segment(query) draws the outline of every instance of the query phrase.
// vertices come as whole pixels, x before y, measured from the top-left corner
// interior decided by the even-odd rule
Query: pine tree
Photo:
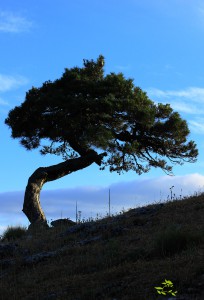
[[[195,162],[198,152],[196,145],[193,141],[186,141],[189,133],[187,122],[167,104],[155,104],[141,88],[134,86],[133,79],[126,79],[122,73],[117,74],[113,73],[104,75],[105,60],[101,54],[97,60],[83,60],[83,68],[75,67],[65,70],[61,78],[52,82],[48,81],[44,82],[40,88],[32,88],[26,93],[25,102],[10,111],[5,122],[12,130],[12,138],[20,138],[20,143],[28,150],[38,148],[42,139],[49,139],[52,143],[48,146],[43,145],[39,152],[43,155],[50,154],[61,155],[64,162],[51,166],[38,168],[29,178],[25,193],[23,209],[31,224],[47,224],[46,218],[40,204],[40,191],[44,183],[57,179],[95,163],[103,170],[108,167],[111,172],[127,172],[133,169],[138,175],[149,171],[151,167],[160,168],[168,174],[172,174],[172,165],[187,162]]]

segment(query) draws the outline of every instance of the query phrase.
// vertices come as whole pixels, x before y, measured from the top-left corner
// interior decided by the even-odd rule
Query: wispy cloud
[[[148,94],[151,96],[155,96],[159,98],[170,98],[175,97],[179,98],[188,99],[192,100],[196,102],[203,102],[204,104],[204,88],[192,87],[188,87],[188,88],[181,90],[176,90],[178,91],[172,90],[166,90],[166,91],[154,88],[149,88],[148,90]]]
[[[169,102],[174,109],[180,112],[190,114],[204,114],[204,88],[194,87],[188,87],[188,88],[180,90],[164,90],[153,88],[151,88],[147,89],[147,93],[150,98],[151,98],[156,102],[166,103]]]
[[[194,120],[189,120],[189,127],[192,132],[199,134],[204,134],[204,118],[197,118]]]
[[[32,22],[27,20],[26,18],[19,15],[12,13],[14,12],[9,12],[1,11],[0,14],[0,31],[3,32],[17,33],[21,32],[25,32],[29,31],[32,26]]]
[[[187,103],[180,101],[181,102],[175,101],[171,101],[171,104],[173,108],[177,111],[182,112],[188,114],[196,115],[202,113],[204,113],[204,112],[201,112],[199,107],[194,104]]]
[[[1,74],[0,75],[0,92],[5,92],[10,90],[14,88],[17,88],[28,83],[28,81],[25,77],[21,76],[12,76]]]

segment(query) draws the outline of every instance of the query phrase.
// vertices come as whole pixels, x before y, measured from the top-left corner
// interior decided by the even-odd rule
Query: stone
[[[67,219],[65,218],[63,219],[58,219],[51,222],[51,224],[53,227],[68,226],[73,226],[77,223],[73,221],[67,218]]]

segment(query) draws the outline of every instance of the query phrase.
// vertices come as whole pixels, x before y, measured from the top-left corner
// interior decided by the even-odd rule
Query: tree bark
[[[25,192],[24,199],[23,209],[22,210],[27,217],[30,222],[30,227],[39,226],[44,227],[48,227],[47,221],[44,213],[41,207],[40,202],[40,192],[42,188],[44,183],[58,179],[69,174],[73,172],[87,167],[94,162],[100,165],[103,157],[107,155],[106,153],[98,154],[94,150],[90,150],[86,156],[68,160],[59,164],[48,167],[40,167],[29,177]]]

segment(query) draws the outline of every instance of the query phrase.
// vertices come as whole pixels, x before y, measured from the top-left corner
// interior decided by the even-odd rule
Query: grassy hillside
[[[0,267],[0,300],[20,299],[27,300],[63,299],[78,300],[94,300],[98,299],[115,300],[134,300],[167,299],[171,296],[161,298],[153,287],[160,286],[164,279],[172,280],[174,287],[178,292],[176,299],[204,299],[204,194],[201,195],[173,201],[163,204],[156,204],[130,210],[117,216],[104,218],[98,221],[82,223],[71,227],[61,226],[44,231],[33,233],[26,232],[22,237],[15,240],[1,241],[0,245],[15,244],[16,250],[1,254]]]

